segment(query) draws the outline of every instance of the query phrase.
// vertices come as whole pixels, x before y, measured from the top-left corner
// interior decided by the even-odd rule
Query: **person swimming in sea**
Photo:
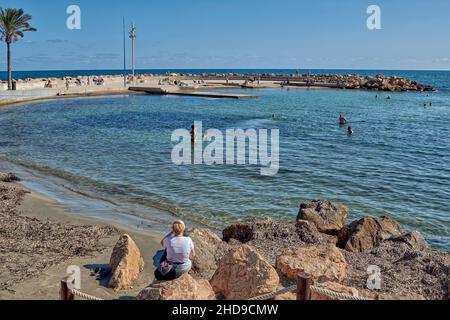
[[[343,114],[341,113],[339,117],[339,121],[340,125],[344,125],[347,124],[347,120]]]
[[[351,126],[349,126],[347,130],[347,131],[349,135],[353,135],[354,132]]]

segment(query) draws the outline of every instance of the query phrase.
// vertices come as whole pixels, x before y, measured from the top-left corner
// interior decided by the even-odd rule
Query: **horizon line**
[[[229,68],[213,67],[215,68],[136,68],[135,71],[144,70],[208,70],[296,70],[300,71],[311,70],[322,70],[345,71],[405,71],[444,72],[450,72],[450,69],[407,69],[403,68],[399,69],[379,68],[316,68],[318,67],[312,68],[266,68],[262,67],[254,68],[247,68],[243,67]],[[87,69],[40,69],[30,70],[22,69],[12,70],[12,72],[43,72],[48,71],[52,72],[71,71],[124,71],[124,68],[106,68],[96,69],[91,68]],[[7,72],[7,70],[0,70],[0,72]],[[131,72],[131,68],[126,70]]]

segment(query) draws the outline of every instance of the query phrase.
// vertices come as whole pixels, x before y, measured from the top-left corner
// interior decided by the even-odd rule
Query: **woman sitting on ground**
[[[165,248],[165,252],[160,262],[160,266],[155,272],[155,278],[158,280],[165,280],[167,281],[176,279],[187,273],[191,270],[192,266],[191,258],[195,257],[195,251],[192,239],[183,235],[186,228],[184,223],[181,221],[175,221],[172,226],[172,232],[170,233],[161,241],[161,245]]]

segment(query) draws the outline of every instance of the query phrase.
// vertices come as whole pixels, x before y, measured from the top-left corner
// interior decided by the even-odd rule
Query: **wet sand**
[[[83,256],[73,256],[67,259],[64,258],[59,262],[41,271],[37,271],[36,275],[17,281],[14,275],[10,275],[13,279],[8,279],[8,273],[2,273],[2,282],[13,280],[14,284],[0,291],[0,299],[24,300],[55,300],[59,299],[60,280],[65,276],[67,267],[73,265],[79,266],[81,270],[81,291],[105,299],[133,299],[139,291],[153,281],[153,258],[156,252],[161,249],[159,242],[162,235],[145,231],[136,231],[123,226],[99,221],[78,216],[67,212],[51,199],[37,193],[26,190],[26,194],[17,209],[20,216],[37,219],[42,222],[48,222],[52,224],[62,224],[72,226],[96,226],[101,227],[110,226],[118,229],[111,234],[99,240],[99,247],[103,248]],[[99,283],[91,273],[91,269],[97,266],[104,266],[108,264],[110,256],[116,242],[123,233],[129,234],[135,241],[140,249],[145,261],[145,270],[140,275],[132,289],[117,293],[105,287],[103,283]],[[0,183],[0,187],[4,186],[17,188],[21,190],[25,190],[21,185],[7,183]],[[13,259],[23,259],[18,252],[7,253]],[[46,251],[41,258],[46,260]]]

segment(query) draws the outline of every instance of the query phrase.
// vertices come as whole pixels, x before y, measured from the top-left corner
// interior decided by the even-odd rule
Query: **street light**
[[[124,85],[125,89],[127,85],[127,77],[126,60],[126,36],[125,21],[125,17],[123,17],[123,71]]]
[[[134,24],[134,22],[131,27],[131,30],[129,34],[129,38],[131,39],[132,43],[132,76],[133,82],[134,84],[135,76],[135,40],[137,36],[136,35],[136,28]]]

